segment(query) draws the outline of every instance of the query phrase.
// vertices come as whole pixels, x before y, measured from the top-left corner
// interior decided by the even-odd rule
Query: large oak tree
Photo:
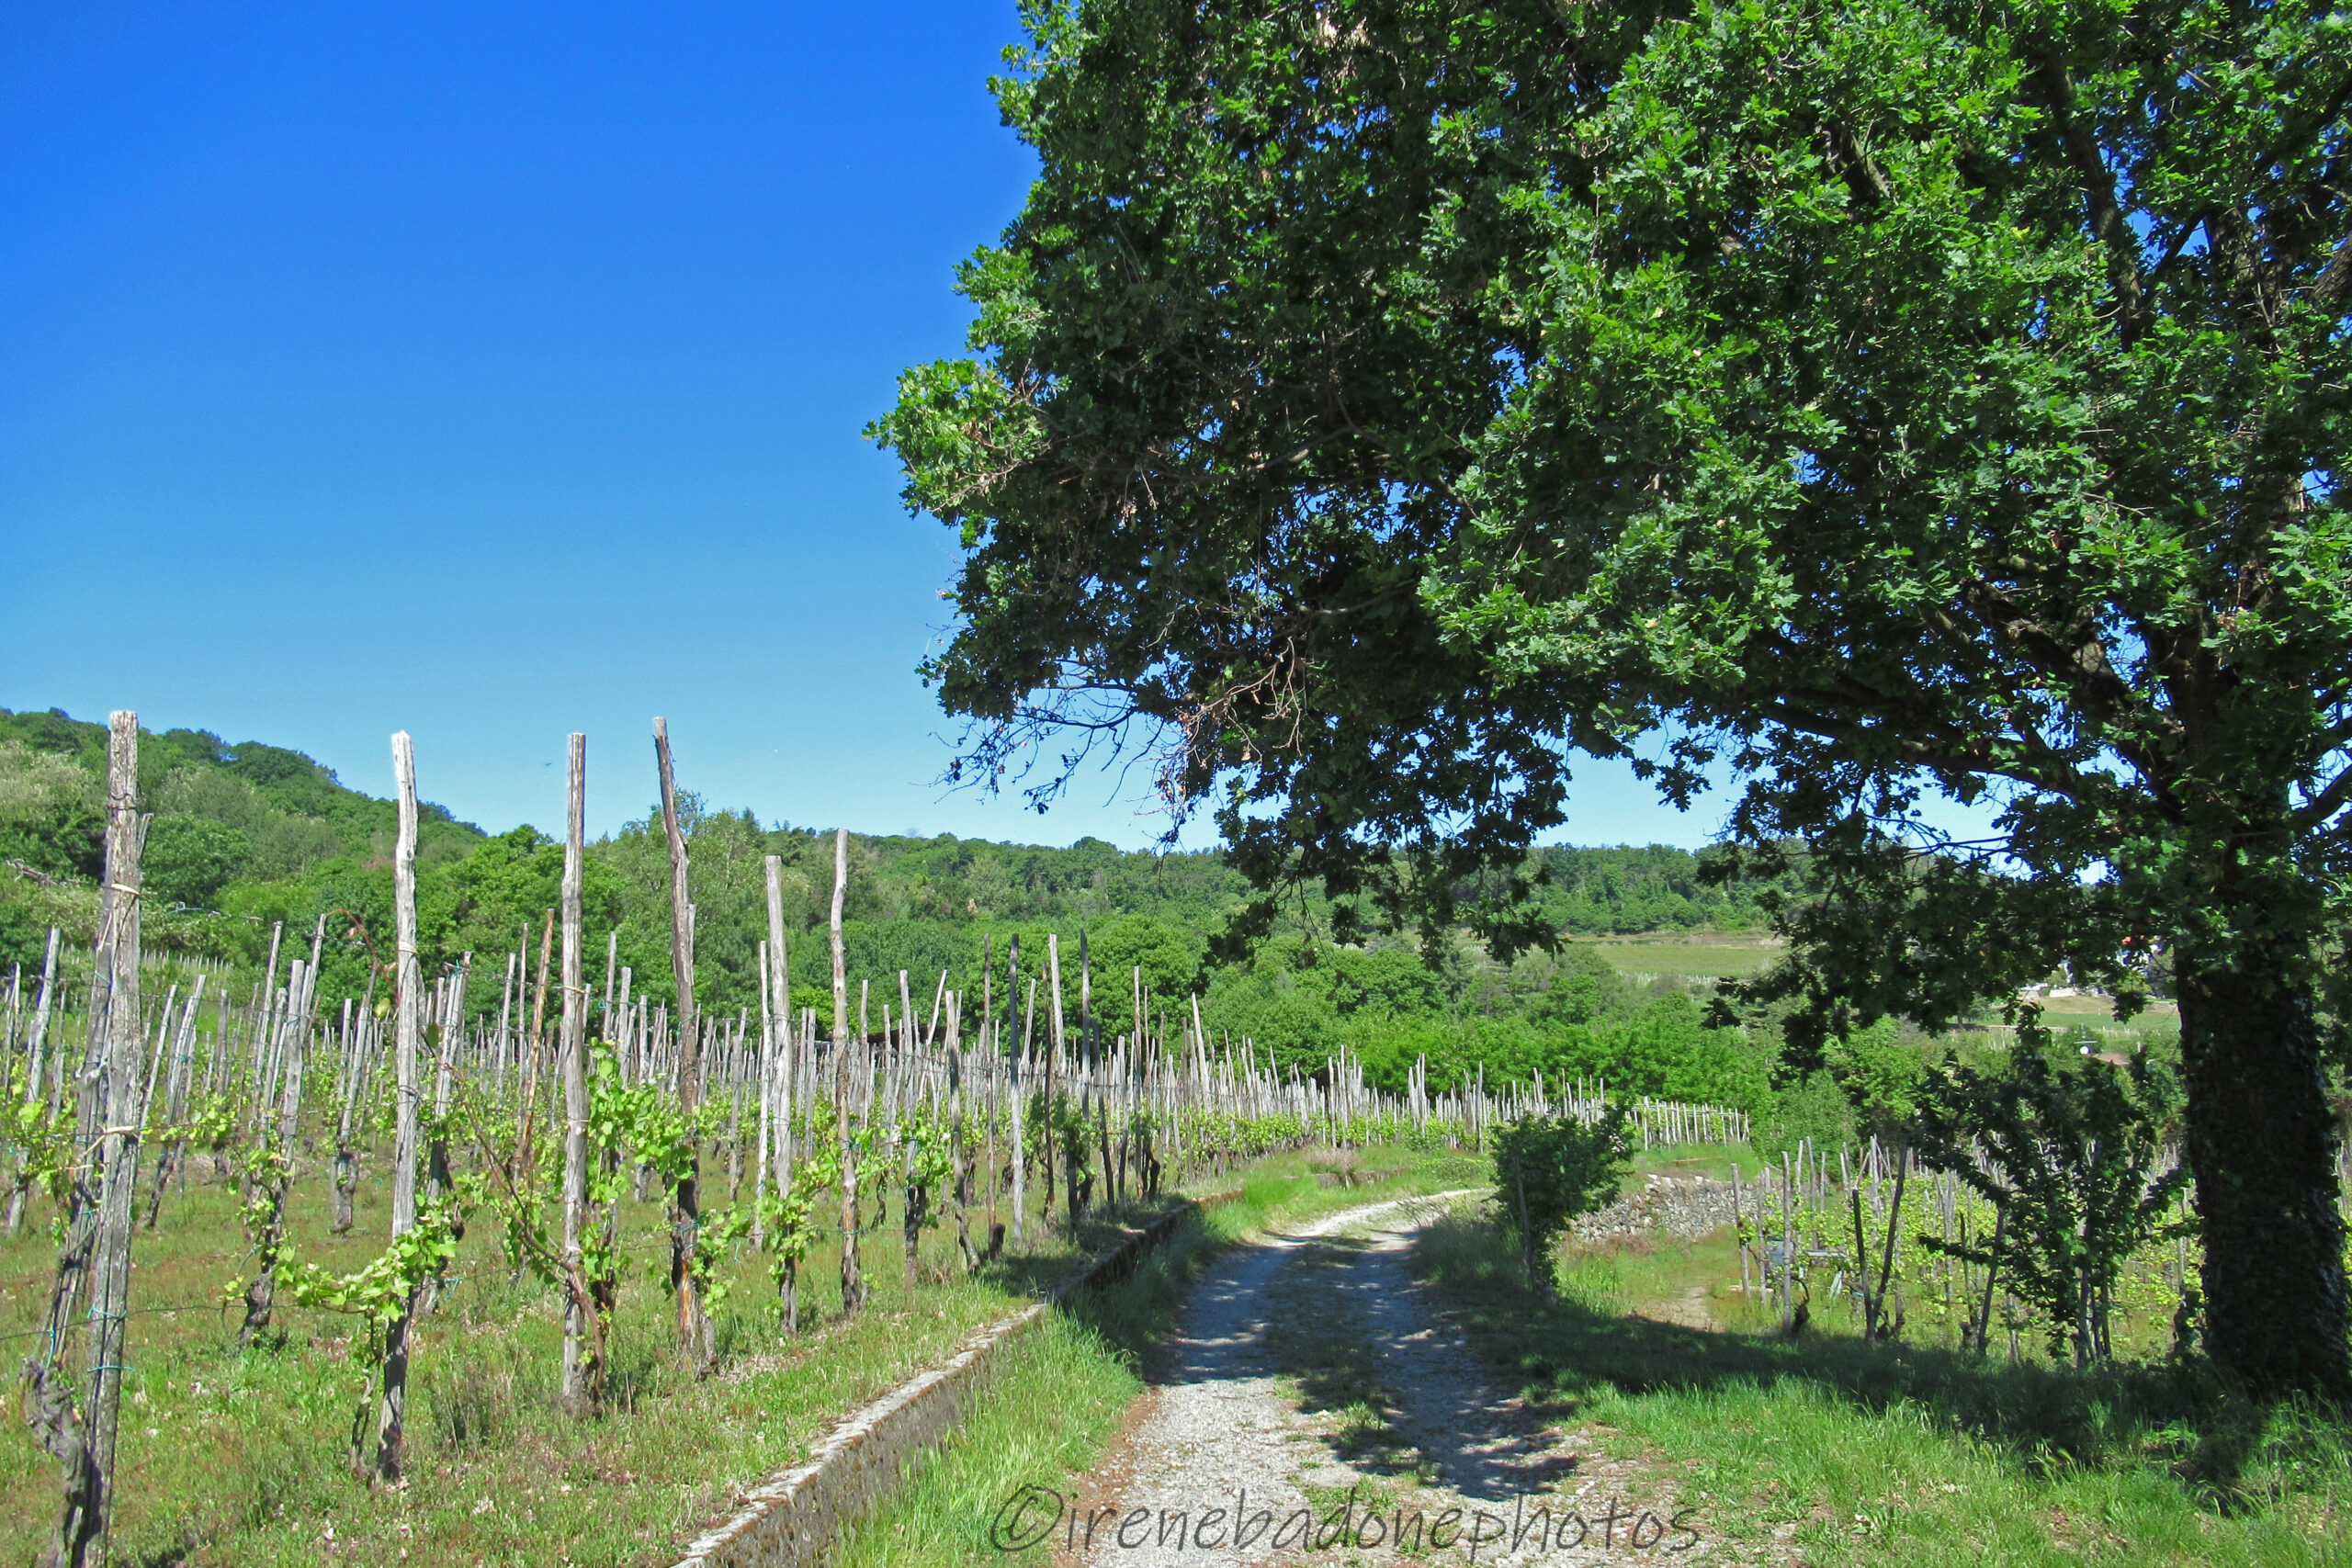
[[[2180,1007],[2211,1348],[2258,1389],[2352,1393],[2325,1061],[2338,1046],[2341,896],[2352,812],[2352,536],[2335,486],[2352,374],[2352,47],[2329,6],[2077,0],[1857,0],[1823,6],[1427,0],[1038,0],[999,96],[1042,168],[1019,220],[966,268],[976,355],[910,370],[877,434],[904,461],[910,502],[963,531],[956,636],[929,670],[972,727],[958,767],[992,782],[1046,757],[1048,792],[1089,739],[1147,745],[1179,805],[1207,799],[1260,880],[1310,874],[1395,913],[1432,908],[1564,817],[1571,757],[1631,755],[1674,797],[1734,778],[1733,836],[1762,854],[1796,840],[1825,897],[1790,919],[1796,955],[1778,982],[1826,1026],[1899,1011],[1934,1025],[2064,964],[2128,993],[2141,955],[2165,954]],[[1975,803],[1995,829],[1984,841],[1938,842],[1920,812],[1938,795]]]

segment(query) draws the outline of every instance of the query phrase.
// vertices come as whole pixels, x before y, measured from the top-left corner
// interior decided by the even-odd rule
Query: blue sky
[[[1088,834],[1140,846],[1161,829],[1136,788],[1090,779],[1047,816],[936,785],[952,731],[913,670],[944,630],[953,538],[899,506],[892,462],[859,438],[906,365],[961,350],[967,315],[951,269],[1015,214],[1032,167],[985,91],[1017,21],[1007,3],[855,6],[86,5],[15,9],[0,49],[0,707],[136,708],[151,728],[194,726],[309,750],[357,787],[389,794],[390,730],[414,733],[423,793],[487,828],[560,821],[564,734],[589,733],[592,827],[609,829],[654,797],[650,719],[669,717],[684,784],[772,820],[1059,843]],[[1618,771],[1589,767],[1568,840],[1702,842],[1723,807],[1678,816]]]

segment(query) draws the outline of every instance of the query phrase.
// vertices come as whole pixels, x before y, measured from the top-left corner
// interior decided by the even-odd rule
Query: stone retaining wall
[[[1646,1177],[1643,1186],[1624,1194],[1605,1208],[1571,1223],[1570,1233],[1574,1241],[1586,1243],[1659,1234],[1691,1239],[1731,1226],[1735,1223],[1734,1189],[1730,1184],[1702,1177],[1671,1177],[1654,1174]]]
[[[1076,1291],[1104,1288],[1127,1277],[1146,1254],[1169,1237],[1203,1203],[1238,1199],[1238,1190],[1183,1203],[1100,1254],[1043,1300],[968,1337],[944,1365],[923,1371],[841,1422],[813,1450],[808,1461],[780,1472],[748,1491],[735,1514],[692,1542],[676,1568],[799,1568],[816,1563],[839,1531],[871,1510],[904,1470],[961,1425],[1009,1347],[1041,1322],[1055,1304]]]

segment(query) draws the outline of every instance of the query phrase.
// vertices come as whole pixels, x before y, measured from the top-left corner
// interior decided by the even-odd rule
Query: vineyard
[[[65,1562],[164,1555],[259,1561],[455,1530],[467,1550],[521,1556],[552,1518],[595,1561],[657,1556],[723,1496],[797,1450],[824,1420],[1045,1282],[1187,1179],[1306,1145],[1476,1150],[1490,1128],[1530,1112],[1599,1114],[1600,1086],[1471,1082],[1434,1092],[1419,1062],[1401,1095],[1377,1091],[1344,1051],[1310,1075],[1202,1027],[1198,1000],[1148,995],[1142,968],[1098,976],[1084,942],[990,955],[977,997],[938,977],[851,976],[841,919],[851,874],[846,832],[835,836],[829,1011],[791,1004],[778,862],[770,858],[759,1009],[720,1017],[695,1006],[695,906],[664,730],[656,726],[673,879],[672,1002],[647,997],[608,931],[595,964],[581,905],[585,740],[573,737],[562,897],[530,945],[426,974],[415,942],[416,782],[409,738],[395,737],[394,929],[273,931],[265,982],[234,998],[219,964],[142,954],[136,721],[119,714],[112,728],[103,915],[92,967],[76,986],[51,931],[39,975],[20,973],[6,1010],[12,1138],[4,1332],[27,1354],[27,1407],[42,1453],[14,1444],[4,1470],[12,1556],[52,1541]],[[1642,1099],[1633,1111],[1645,1141],[1745,1139],[1743,1112]],[[367,945],[367,987],[330,1007],[317,994],[327,943]],[[642,1506],[592,1510],[616,1493]]]

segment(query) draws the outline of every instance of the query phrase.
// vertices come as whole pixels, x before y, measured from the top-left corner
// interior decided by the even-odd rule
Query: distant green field
[[[1582,944],[1596,948],[1619,973],[1633,976],[1731,976],[1753,974],[1779,956],[1782,944],[1761,933],[1705,933],[1649,939],[1642,938],[1593,940]]]

